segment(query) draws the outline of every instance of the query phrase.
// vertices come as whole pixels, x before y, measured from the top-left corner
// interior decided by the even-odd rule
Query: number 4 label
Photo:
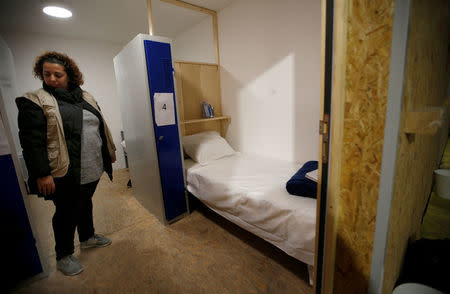
[[[154,99],[155,121],[158,127],[159,126],[171,125],[175,124],[175,114],[174,97],[173,93],[154,93]]]

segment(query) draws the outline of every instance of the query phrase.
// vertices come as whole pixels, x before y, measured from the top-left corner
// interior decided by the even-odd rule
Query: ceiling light
[[[72,12],[69,10],[61,7],[55,6],[47,6],[43,8],[43,12],[48,15],[60,18],[68,18],[72,16]]]

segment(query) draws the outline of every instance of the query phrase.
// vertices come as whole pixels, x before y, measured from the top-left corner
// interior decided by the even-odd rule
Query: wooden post
[[[153,20],[152,9],[151,0],[147,0],[147,6],[148,16],[149,32],[150,35],[153,35],[154,32],[153,27]]]
[[[212,15],[216,14],[216,12],[212,10],[198,6],[182,1],[176,0],[160,0],[164,2],[165,2],[178,6],[186,8],[192,10]]]
[[[217,64],[220,65],[219,49],[218,30],[218,24],[217,15],[215,12],[213,16],[212,14],[213,26],[213,34],[215,50],[215,59]]]
[[[220,102],[220,109],[221,107],[221,90],[220,67],[220,59],[219,48],[218,27],[218,23],[217,12],[212,10],[191,4],[183,1],[177,0],[159,0],[165,2],[181,7],[202,13],[210,15],[212,17],[213,35],[215,55],[215,60],[218,67],[218,74],[217,72],[218,80],[218,95]],[[224,132],[221,133],[224,135]],[[147,0],[150,1],[152,0]]]
[[[191,4],[183,1],[177,0],[160,0],[177,6],[196,11],[202,13],[207,14],[212,16],[213,35],[215,51],[215,60],[218,65],[220,65],[219,51],[218,30],[217,12],[212,10]]]

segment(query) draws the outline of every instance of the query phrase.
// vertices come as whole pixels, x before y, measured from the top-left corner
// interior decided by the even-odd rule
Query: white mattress
[[[314,264],[315,229],[316,217],[316,199],[291,195],[286,190],[285,185],[290,178],[302,165],[294,163],[269,159],[254,155],[238,153],[234,155],[216,160],[205,166],[201,166],[190,159],[185,160],[185,165],[187,180],[187,189],[211,209],[236,224],[273,244],[292,256],[310,265]]]

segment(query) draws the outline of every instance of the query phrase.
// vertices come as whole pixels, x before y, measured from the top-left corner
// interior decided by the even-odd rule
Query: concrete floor
[[[104,175],[94,196],[94,221],[96,232],[108,236],[113,242],[110,247],[79,250],[77,239],[75,255],[84,266],[84,272],[76,276],[68,277],[57,271],[55,257],[53,250],[54,242],[51,226],[51,218],[54,210],[53,203],[34,197],[30,205],[33,217],[38,216],[39,221],[35,224],[43,264],[50,276],[24,286],[14,293],[159,293],[163,294],[226,293],[313,293],[309,285],[306,265],[288,256],[275,247],[229,222],[203,207],[175,223],[165,226],[139,204],[133,196],[133,191],[126,186],[128,179],[128,169],[115,171],[113,184]]]

